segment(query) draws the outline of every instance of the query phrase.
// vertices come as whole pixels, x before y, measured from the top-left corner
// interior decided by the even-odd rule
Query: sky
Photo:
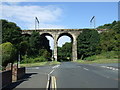
[[[32,2],[26,2],[26,0],[21,0],[24,2],[7,2],[7,1],[11,1],[9,0],[5,0],[6,2],[4,2],[3,1],[0,5],[0,9],[2,9],[2,14],[1,18],[13,22],[15,22],[22,30],[33,29],[35,28],[35,17],[37,17],[40,23],[39,25],[39,29],[61,29],[76,29],[89,28],[93,28],[93,26],[94,25],[90,26],[90,20],[94,15],[95,17],[96,27],[109,23],[112,23],[115,19],[117,22],[118,18],[118,2],[36,2],[38,1]],[[59,40],[58,42],[58,46],[62,46],[66,41],[69,42],[71,41],[69,37],[65,36],[62,36]],[[53,40],[52,38],[47,36],[47,37],[50,41],[50,44],[52,50],[53,48]]]

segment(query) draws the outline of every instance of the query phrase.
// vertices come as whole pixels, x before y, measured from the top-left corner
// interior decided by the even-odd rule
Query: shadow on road
[[[8,85],[1,90],[6,90],[4,89],[8,90],[12,90],[23,82],[26,81],[28,81],[31,77],[31,76],[39,73],[26,73],[24,77],[17,81],[12,83],[9,85]]]

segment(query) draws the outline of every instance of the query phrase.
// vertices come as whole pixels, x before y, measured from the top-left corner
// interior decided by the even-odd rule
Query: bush
[[[33,61],[36,62],[44,62],[48,60],[43,56],[39,56],[41,57],[34,58]]]
[[[85,60],[92,61],[94,61],[96,58],[95,54],[94,56],[92,56],[85,58]]]
[[[34,58],[35,57],[31,58],[27,57],[28,56],[23,56],[23,61],[22,59],[21,63],[31,63],[44,62],[48,60],[43,56],[36,57]]]
[[[15,60],[16,50],[13,45],[12,43],[8,42],[1,44],[0,47],[1,48],[0,52],[0,56],[2,56],[2,66],[4,67],[9,63],[13,63]]]

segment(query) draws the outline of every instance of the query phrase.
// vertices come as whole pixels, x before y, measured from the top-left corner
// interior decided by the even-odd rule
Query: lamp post
[[[94,29],[95,29],[95,16],[92,17],[92,19],[90,20],[90,27],[92,27],[92,22],[94,22]],[[93,21],[94,20],[94,21]]]
[[[18,68],[20,68],[20,53],[19,51],[18,58]]]
[[[37,23],[38,23],[38,30],[39,28],[39,21],[37,17],[35,17],[35,32],[37,29]],[[37,22],[36,22],[36,21],[37,21]]]

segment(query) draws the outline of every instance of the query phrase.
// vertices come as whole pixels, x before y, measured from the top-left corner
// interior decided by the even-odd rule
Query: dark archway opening
[[[43,42],[40,42],[44,44],[42,45],[45,45],[40,48],[44,50],[45,49],[47,49],[48,53],[49,51],[50,57],[48,56],[49,57],[45,57],[49,60],[47,61],[52,61],[53,55],[53,46],[54,40],[52,35],[48,33],[44,33],[40,35],[40,36],[42,40],[41,41]],[[46,39],[46,40],[45,41],[45,39]],[[47,46],[47,47],[46,48],[46,46]]]

